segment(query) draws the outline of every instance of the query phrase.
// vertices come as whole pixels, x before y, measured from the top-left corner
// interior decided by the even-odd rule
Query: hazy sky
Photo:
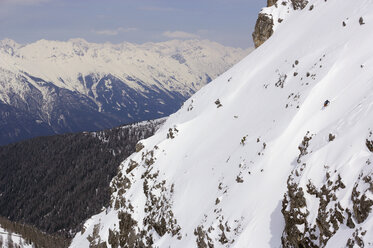
[[[247,48],[252,45],[251,34],[253,30],[258,13],[266,4],[267,0],[0,0],[0,39],[10,38],[20,43],[29,43],[40,39],[67,40],[71,38],[83,38],[90,42],[106,42],[119,43],[125,41],[138,43],[163,41],[171,39],[187,39],[192,38],[207,39],[231,46]]]

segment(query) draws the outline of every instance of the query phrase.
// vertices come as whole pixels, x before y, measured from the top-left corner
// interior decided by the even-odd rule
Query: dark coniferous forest
[[[17,222],[30,224],[50,234],[58,234],[70,239],[80,228],[82,221],[99,212],[103,206],[108,206],[110,198],[109,182],[116,175],[119,163],[135,151],[135,146],[138,141],[152,135],[165,120],[155,120],[129,125],[100,132],[69,134],[46,137],[40,137],[9,145],[0,147],[0,215]]]

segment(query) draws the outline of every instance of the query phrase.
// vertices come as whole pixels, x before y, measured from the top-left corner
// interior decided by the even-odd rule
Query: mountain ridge
[[[89,43],[81,39],[75,39],[65,42],[41,40],[27,45],[21,45],[11,40],[0,41],[0,101],[2,105],[0,112],[5,126],[1,126],[0,145],[40,135],[99,130],[133,122],[164,117],[176,111],[187,98],[237,61],[247,52],[241,49],[228,48],[214,42],[193,40],[187,41],[172,41],[160,43],[148,43],[140,45],[128,43],[116,44],[105,44]],[[5,105],[15,108],[19,114],[15,118]],[[26,128],[19,123],[31,121],[34,128]],[[28,113],[29,120],[22,120],[22,112]],[[14,128],[9,127],[8,122],[18,122]],[[45,130],[42,134],[39,129]]]

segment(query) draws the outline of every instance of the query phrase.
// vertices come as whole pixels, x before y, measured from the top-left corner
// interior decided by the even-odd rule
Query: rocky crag
[[[283,21],[283,18],[279,17],[277,19],[273,19],[276,17],[269,12],[263,11],[259,13],[258,17],[253,34],[252,35],[255,47],[256,48],[263,44],[264,42],[272,36],[277,25]],[[270,7],[276,4],[276,8],[280,4],[288,9],[292,7],[295,10],[301,10],[307,6],[308,2],[307,0],[293,0],[289,1],[273,0],[267,0],[267,7]]]

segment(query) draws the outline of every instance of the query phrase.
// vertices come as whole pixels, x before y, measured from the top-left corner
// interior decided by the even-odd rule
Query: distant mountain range
[[[58,134],[67,132],[88,131],[110,128],[122,124],[162,117],[174,112],[195,92],[248,54],[249,50],[226,47],[206,40],[172,41],[160,43],[148,43],[140,45],[128,43],[116,44],[93,44],[81,39],[75,39],[65,42],[41,40],[27,45],[21,45],[12,40],[7,39],[0,41],[0,145],[42,135]]]

